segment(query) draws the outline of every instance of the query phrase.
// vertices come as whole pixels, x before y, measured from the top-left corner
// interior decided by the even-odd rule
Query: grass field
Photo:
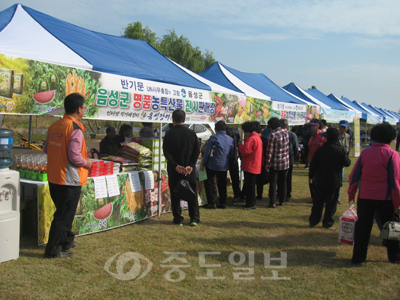
[[[351,264],[352,247],[338,242],[338,230],[323,229],[320,225],[315,228],[308,228],[308,218],[311,208],[306,172],[301,165],[294,168],[293,200],[285,206],[274,209],[266,209],[267,197],[252,211],[243,211],[239,204],[232,204],[232,198],[228,199],[228,210],[200,210],[201,222],[196,228],[188,226],[187,210],[182,214],[186,216],[183,227],[173,225],[171,213],[149,219],[139,223],[104,232],[75,238],[79,245],[73,251],[75,257],[62,259],[44,259],[44,247],[37,247],[37,238],[30,236],[21,236],[20,259],[0,264],[0,299],[364,299],[400,299],[400,278],[399,265],[389,263],[375,224],[371,236],[367,263],[357,266]],[[347,182],[342,189],[342,205],[338,205],[335,221],[337,229],[339,216],[347,209]],[[267,259],[281,257],[281,253],[287,253],[286,268],[281,261]],[[179,272],[171,266],[184,265]],[[174,252],[177,258],[171,260],[171,255],[165,252]],[[133,257],[133,252],[140,254],[143,258]],[[346,171],[346,179],[351,170],[350,166]],[[201,263],[202,251],[206,261]],[[266,185],[264,195],[268,195]],[[229,187],[229,197],[233,193]]]

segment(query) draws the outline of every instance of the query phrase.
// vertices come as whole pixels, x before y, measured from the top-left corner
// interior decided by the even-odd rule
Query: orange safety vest
[[[47,170],[48,174],[48,181],[52,183],[61,185],[82,186],[87,183],[88,169],[76,166],[69,161],[68,156],[68,148],[70,137],[73,131],[78,129],[83,131],[87,129],[74,117],[70,115],[65,115],[62,119],[52,124],[48,129],[47,142],[48,166]],[[87,153],[85,140],[83,138],[81,151],[83,159],[87,159]]]

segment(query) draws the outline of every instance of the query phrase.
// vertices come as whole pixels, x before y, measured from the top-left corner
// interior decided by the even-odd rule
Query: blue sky
[[[138,21],[147,26],[160,37],[170,29],[174,29],[177,34],[186,36],[194,46],[212,51],[215,59],[225,65],[243,72],[256,73],[263,73],[280,86],[293,82],[305,89],[315,86],[326,95],[332,93],[339,97],[343,96],[352,100],[395,111],[400,111],[399,91],[400,69],[400,3],[396,0],[321,0],[317,1],[301,0],[248,0],[244,1],[230,0],[201,0],[195,1],[173,0],[150,0],[146,1],[128,0],[62,0],[21,0],[21,4],[84,28],[114,35],[120,35],[128,23]],[[17,2],[10,0],[0,0],[0,10],[7,8]]]

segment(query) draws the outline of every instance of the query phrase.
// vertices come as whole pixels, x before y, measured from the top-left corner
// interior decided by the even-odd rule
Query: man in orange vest
[[[87,183],[88,170],[92,167],[92,162],[87,156],[87,152],[83,132],[86,129],[80,122],[85,113],[84,101],[84,97],[77,93],[72,93],[65,98],[64,103],[65,113],[64,117],[50,126],[43,151],[48,154],[48,177],[50,194],[55,205],[56,209],[49,234],[49,239],[45,251],[45,256],[51,258],[61,258],[74,256],[69,250],[77,246],[77,242],[74,241],[74,234],[71,230],[74,217],[81,192],[81,187]]]

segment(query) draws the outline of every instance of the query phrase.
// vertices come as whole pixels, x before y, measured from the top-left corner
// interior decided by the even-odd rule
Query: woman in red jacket
[[[244,184],[243,188],[244,194],[246,198],[246,205],[244,205],[244,210],[256,209],[256,204],[255,191],[256,175],[261,173],[262,161],[262,155],[263,147],[261,139],[256,131],[256,126],[255,122],[246,122],[242,124],[242,129],[244,133],[244,143],[239,145],[239,151],[241,154],[241,169],[244,173]]]
[[[322,126],[322,122],[320,120],[316,119],[311,119],[309,123],[305,124],[305,125],[310,127],[312,134],[309,140],[308,146],[309,150],[309,165],[310,163],[311,165],[313,156],[317,148],[321,146],[325,143],[325,139],[324,137],[320,135],[323,131],[321,130]],[[315,190],[314,183],[309,183],[310,192],[311,196],[311,202],[312,202],[315,196]]]

